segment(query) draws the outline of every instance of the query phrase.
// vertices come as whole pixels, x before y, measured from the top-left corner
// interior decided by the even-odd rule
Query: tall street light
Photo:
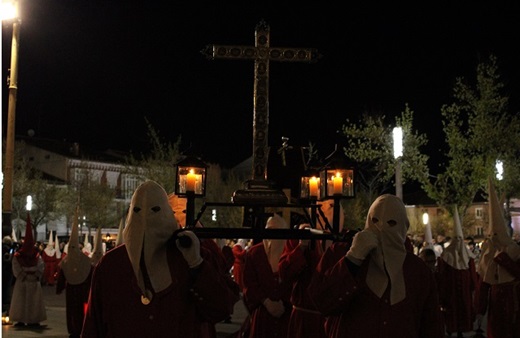
[[[2,236],[10,235],[12,227],[11,224],[13,186],[14,154],[15,132],[16,101],[17,97],[18,63],[19,40],[20,30],[19,5],[17,0],[13,0],[9,1],[3,0],[1,4],[2,21],[7,20],[13,20],[13,26],[10,69],[9,80],[9,92],[7,126],[5,162],[3,170],[2,212]],[[8,13],[12,16],[7,17]]]
[[[403,143],[403,133],[401,127],[395,127],[393,130],[393,150],[394,158],[396,161],[395,176],[396,196],[403,200],[402,181],[402,170],[401,165],[402,167]]]

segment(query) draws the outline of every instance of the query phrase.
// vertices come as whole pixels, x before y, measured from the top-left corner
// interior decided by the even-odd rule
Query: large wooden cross
[[[268,143],[269,99],[269,61],[294,62],[306,62],[311,63],[316,61],[321,57],[316,48],[305,48],[270,47],[270,27],[265,21],[261,20],[257,25],[255,29],[255,46],[225,45],[207,45],[202,52],[211,59],[254,60],[254,75],[253,108],[254,115],[253,120],[253,153],[252,176],[253,180],[258,181],[267,180],[267,163],[269,150]]]

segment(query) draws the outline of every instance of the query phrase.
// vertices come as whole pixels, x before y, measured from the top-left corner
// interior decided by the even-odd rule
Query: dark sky
[[[253,88],[253,61],[208,60],[199,52],[208,44],[254,45],[254,28],[264,18],[271,27],[271,46],[304,47],[316,48],[324,56],[315,64],[270,62],[270,112],[269,145],[280,147],[282,135],[290,138],[289,143],[296,146],[316,143],[322,157],[333,151],[334,135],[347,118],[355,120],[366,110],[392,116],[399,114],[407,102],[414,111],[419,131],[428,133],[431,151],[438,149],[442,140],[440,106],[449,100],[456,76],[473,77],[478,63],[488,58],[491,53],[498,57],[499,69],[511,99],[512,110],[518,111],[520,83],[520,64],[517,50],[520,39],[520,11],[493,3],[464,5],[449,2],[421,3],[421,7],[384,7],[334,2],[308,5],[278,1],[212,1],[204,5],[199,1],[178,1],[42,0],[22,0],[23,19],[21,29],[16,131],[21,135],[33,128],[35,136],[67,140],[87,147],[140,151],[149,147],[145,117],[165,141],[174,141],[181,135],[186,149],[190,145],[206,160],[228,166],[239,163],[252,154]],[[3,131],[6,125],[8,88],[5,84],[10,57],[11,27],[3,23],[2,67]]]

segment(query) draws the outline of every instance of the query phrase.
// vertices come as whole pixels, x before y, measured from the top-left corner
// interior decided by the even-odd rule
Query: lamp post
[[[19,45],[20,25],[18,1],[3,1],[2,3],[2,20],[13,19],[13,26],[10,69],[9,82],[9,88],[8,111],[7,124],[6,145],[5,162],[3,170],[3,183],[2,206],[2,236],[10,235],[12,226],[11,223],[12,205],[13,185],[14,155],[15,129],[16,104],[17,92],[18,68],[18,57]],[[3,17],[7,13],[12,15],[9,17]]]
[[[395,177],[396,192],[396,196],[403,200],[402,181],[402,168],[403,142],[403,133],[401,127],[395,127],[393,130],[393,149],[394,159],[396,160]]]

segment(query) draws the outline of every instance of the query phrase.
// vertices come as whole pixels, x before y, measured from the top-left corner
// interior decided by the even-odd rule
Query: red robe
[[[505,253],[502,252],[493,259],[508,271],[515,279],[511,282],[496,284],[489,284],[479,279],[479,283],[475,294],[476,298],[475,303],[477,313],[482,314],[488,313],[487,322],[487,338],[520,338],[520,260],[514,261]]]
[[[67,328],[69,335],[79,337],[82,330],[86,306],[88,299],[91,282],[92,271],[82,284],[68,284],[63,269],[58,269],[58,273],[56,283],[56,294],[61,294],[65,289],[66,305],[66,314]]]
[[[243,249],[241,245],[235,245],[231,248],[234,256],[233,269],[233,275],[235,282],[239,285],[241,292],[244,288],[243,283],[243,278],[242,276],[243,272],[243,267],[245,263],[245,260],[247,252],[245,249]]]
[[[475,309],[473,305],[473,297],[477,282],[477,277],[474,260],[470,259],[468,269],[460,270],[454,268],[448,264],[442,259],[437,259],[437,273],[439,284],[439,294],[441,307],[444,309],[444,319],[447,332],[453,333],[456,332],[464,332],[473,331],[473,325],[475,318]]]
[[[280,259],[279,272],[281,279],[285,281],[293,284],[293,288],[290,300],[293,306],[290,318],[287,338],[300,338],[304,337],[321,338],[327,338],[325,331],[325,317],[317,310],[310,297],[307,291],[307,287],[310,282],[315,269],[321,257],[321,247],[318,242],[311,248],[305,249],[305,251],[301,249],[298,240],[287,240],[283,253]]]
[[[319,310],[325,315],[333,315],[335,321],[330,329],[329,337],[384,338],[439,338],[444,336],[444,329],[440,309],[436,281],[432,272],[421,259],[412,253],[407,253],[403,266],[403,272],[406,288],[406,298],[401,302],[391,305],[389,287],[380,299],[371,291],[365,281],[368,268],[369,259],[365,259],[360,267],[355,266],[342,256],[332,268],[323,271],[320,263],[309,286],[310,295]]]
[[[292,306],[290,302],[290,297],[292,288],[292,284],[284,281],[280,279],[278,272],[273,272],[262,242],[261,242],[249,248],[243,271],[244,295],[244,301],[250,313],[251,319],[250,334],[249,338],[257,338],[286,337],[291,310]],[[268,311],[262,303],[267,297],[274,301],[282,300],[285,307],[285,311],[281,318],[274,318]]]
[[[43,278],[43,285],[48,285],[53,286],[56,282],[56,274],[58,270],[58,266],[60,261],[61,260],[56,257],[56,254],[50,256],[46,254],[45,250],[43,250],[41,254],[41,256],[44,262],[45,266]]]
[[[195,338],[208,333],[206,326],[225,320],[232,312],[237,296],[230,286],[229,281],[230,277],[222,273],[214,257],[219,257],[218,253],[212,252],[201,244],[201,254],[204,260],[198,268],[190,269],[179,250],[172,244],[167,251],[168,262],[173,282],[171,286],[155,295],[147,306],[141,302],[141,293],[127,253],[126,246],[122,244],[106,253],[96,265],[93,275],[88,308],[84,323],[82,338],[105,337],[172,337]]]

